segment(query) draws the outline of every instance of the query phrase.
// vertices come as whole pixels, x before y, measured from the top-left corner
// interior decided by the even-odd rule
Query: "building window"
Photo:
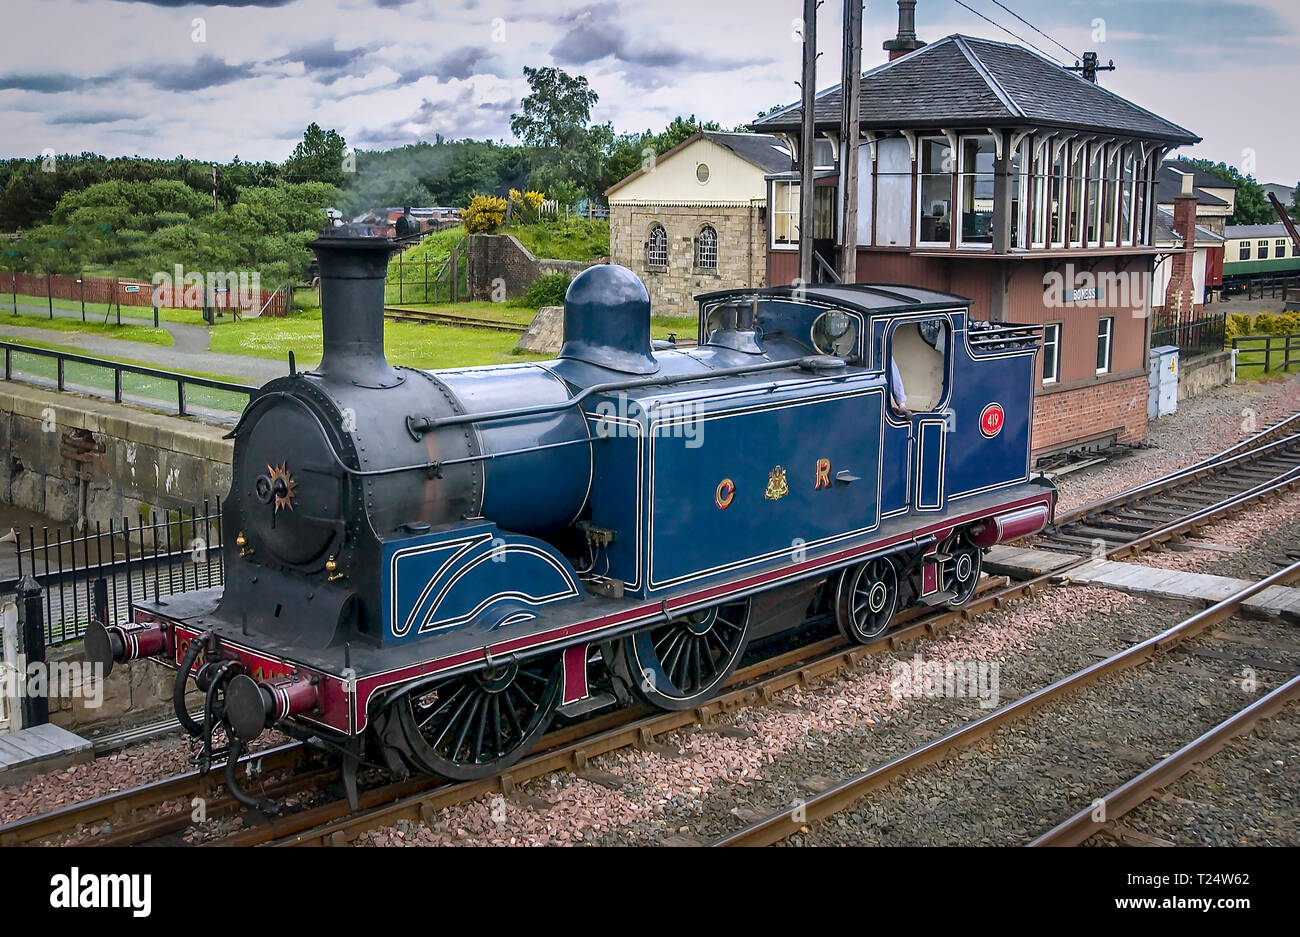
[[[1099,319],[1097,345],[1097,361],[1096,374],[1104,374],[1110,371],[1112,354],[1114,317],[1104,317]]]
[[[1093,143],[1089,148],[1087,192],[1086,241],[1089,246],[1099,246],[1102,232],[1103,201],[1102,182],[1104,171],[1103,157],[1105,150],[1105,145]]]
[[[708,182],[710,177],[710,171],[709,166],[705,163],[698,163],[696,169],[696,176],[699,183],[704,184]]]
[[[718,266],[718,238],[716,230],[712,226],[706,225],[701,230],[696,240],[695,249],[695,265],[697,269],[716,270]]]
[[[1069,146],[1071,152],[1068,195],[1069,205],[1069,218],[1068,243],[1073,246],[1082,246],[1085,221],[1085,203],[1087,167],[1086,156],[1086,145],[1081,143],[1073,143]]]
[[[832,141],[824,137],[817,137],[814,142],[813,154],[814,158],[814,168],[820,170],[830,170],[836,168],[836,147]]]
[[[1042,384],[1058,383],[1060,375],[1060,353],[1061,323],[1053,323],[1044,326],[1043,343],[1043,369]]]
[[[1123,149],[1121,184],[1119,199],[1119,216],[1120,236],[1124,245],[1132,245],[1135,241],[1135,216],[1134,212],[1136,176],[1135,167],[1135,157],[1131,147],[1127,146]]]
[[[646,245],[646,265],[651,268],[666,269],[668,265],[668,245],[666,231],[661,225],[656,224],[651,227]]]
[[[797,247],[799,240],[799,183],[774,181],[772,187],[771,225],[773,248]]]
[[[994,177],[995,143],[991,134],[982,136],[961,138],[961,173],[959,197],[962,213],[961,244],[991,244],[994,200]]]
[[[1105,164],[1106,168],[1105,196],[1103,205],[1104,219],[1102,230],[1103,246],[1117,246],[1116,223],[1118,214],[1119,194],[1121,186],[1121,146],[1113,145]]]
[[[921,139],[919,226],[918,243],[949,246],[951,235],[951,212],[953,160],[951,147],[945,137],[934,137]]]
[[[1030,221],[1030,245],[1036,247],[1044,247],[1046,243],[1046,228],[1047,218],[1053,206],[1048,197],[1051,180],[1048,174],[1050,170],[1050,161],[1053,145],[1051,138],[1034,140],[1030,150],[1032,154],[1029,203]]]
[[[1274,256],[1277,258],[1285,258],[1287,255],[1287,239],[1275,239],[1275,245]]]
[[[1258,259],[1263,260],[1268,259],[1269,255],[1269,240],[1258,240],[1256,244]]]
[[[1239,260],[1250,260],[1252,255],[1252,247],[1251,242],[1244,240],[1239,243]]]
[[[1053,154],[1052,156],[1048,211],[1050,243],[1054,246],[1065,247],[1065,221],[1064,216],[1067,179],[1067,162],[1068,144],[1063,142],[1058,145],[1055,141],[1049,144]]]

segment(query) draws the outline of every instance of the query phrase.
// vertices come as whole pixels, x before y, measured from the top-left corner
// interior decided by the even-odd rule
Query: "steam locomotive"
[[[324,352],[319,367],[273,380],[254,394],[234,431],[233,482],[223,513],[225,586],[135,604],[130,623],[95,626],[86,638],[87,655],[105,666],[144,656],[176,669],[176,715],[210,749],[218,725],[230,739],[229,765],[247,743],[272,726],[340,752],[353,799],[357,764],[466,780],[496,773],[527,754],[557,713],[572,717],[634,698],[667,710],[693,708],[723,687],[751,641],[800,627],[812,610],[831,615],[846,637],[864,643],[883,635],[898,610],[912,604],[962,606],[975,594],[984,547],[1042,530],[1055,508],[1055,488],[1030,474],[1030,423],[1039,327],[971,322],[963,298],[914,287],[850,285],[720,291],[699,296],[698,346],[685,351],[650,339],[650,299],[638,276],[621,266],[594,266],[574,279],[565,298],[563,346],[556,360],[431,371],[390,366],[383,354],[383,291],[392,240],[340,225],[312,242],[321,270]],[[202,723],[185,711],[190,680],[205,694]]]

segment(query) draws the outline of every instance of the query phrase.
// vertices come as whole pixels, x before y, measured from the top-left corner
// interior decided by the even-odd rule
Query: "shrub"
[[[462,220],[467,233],[489,233],[498,229],[504,224],[507,208],[507,200],[498,196],[476,195],[471,199],[469,206],[462,212]]]
[[[1246,313],[1232,313],[1227,318],[1227,322],[1235,335],[1246,335],[1250,333],[1251,329],[1251,316]]]
[[[513,306],[537,308],[550,305],[562,305],[571,279],[569,275],[562,273],[555,273],[543,276],[530,285],[523,295],[509,302]]]
[[[1300,333],[1300,312],[1287,312],[1278,315],[1275,319],[1274,324],[1274,334],[1283,335],[1289,335]]]
[[[1257,314],[1254,319],[1253,326],[1253,330],[1258,333],[1267,334],[1272,334],[1275,327],[1275,316],[1269,313],[1262,312]]]

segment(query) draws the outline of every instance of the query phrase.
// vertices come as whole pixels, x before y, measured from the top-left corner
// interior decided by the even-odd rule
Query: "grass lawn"
[[[514,225],[503,229],[500,233],[513,235],[536,257],[541,258],[585,261],[607,256],[610,251],[610,230],[608,220],[571,218],[563,221],[553,221],[527,225]]]
[[[527,326],[536,315],[536,310],[487,301],[461,303],[403,304],[403,308],[429,311],[508,322]],[[673,333],[680,339],[695,339],[697,320],[687,317],[651,316],[651,334],[653,338],[667,338],[669,333]],[[392,328],[395,323],[386,323],[386,328]]]
[[[1260,341],[1251,341],[1243,347],[1239,348],[1237,366],[1237,376],[1239,380],[1258,379],[1283,374],[1287,359],[1286,340],[1284,336],[1272,336],[1272,344],[1268,356],[1268,371],[1266,375],[1264,365],[1265,345],[1262,340],[1270,336],[1259,335],[1257,336],[1238,336],[1242,339],[1260,339]],[[1290,367],[1291,373],[1300,372],[1300,338],[1291,338]]]
[[[123,397],[136,397],[155,401],[165,409],[177,408],[176,388],[174,382],[124,372],[122,379]],[[65,365],[65,384],[69,389],[95,393],[112,398],[113,386],[113,371],[108,368],[68,361]],[[247,403],[246,395],[195,386],[186,386],[187,407],[204,408],[233,412],[240,412]],[[14,351],[11,364],[15,376],[35,377],[53,384],[57,381],[57,363],[53,358]],[[243,383],[238,378],[206,372],[187,370],[183,372],[192,376],[233,383]],[[26,345],[80,354],[79,348],[37,341],[24,341]],[[149,362],[114,356],[114,362],[152,367]]]
[[[165,329],[134,325],[117,325],[111,317],[107,323],[103,321],[104,309],[102,303],[97,311],[92,309],[93,304],[87,302],[87,321],[58,316],[51,319],[45,314],[21,311],[15,316],[12,311],[12,295],[0,300],[0,323],[70,333],[101,335],[118,339],[168,346],[173,345],[173,339]],[[19,293],[19,305],[44,303],[46,298],[26,297]],[[79,303],[55,300],[55,307],[80,310]],[[150,310],[145,310],[147,319]]]
[[[518,339],[517,334],[476,329],[388,321],[385,325],[385,353],[391,364],[428,369],[502,363],[514,361],[543,359],[547,356],[511,353]],[[210,349],[216,352],[282,359],[293,349],[299,367],[309,368],[319,362],[322,349],[321,325],[318,317],[303,315],[283,319],[245,320],[212,332]]]

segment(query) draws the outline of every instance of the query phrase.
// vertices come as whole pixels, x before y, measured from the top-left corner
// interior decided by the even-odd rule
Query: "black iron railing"
[[[110,623],[128,621],[130,603],[223,584],[224,580],[220,500],[213,508],[207,501],[189,510],[164,510],[161,521],[155,511],[148,520],[134,524],[124,517],[120,525],[111,520],[106,530],[99,522],[79,533],[69,529],[28,526],[26,534],[17,533],[18,578],[0,584],[0,595],[15,592],[22,577],[32,575],[42,587],[47,644],[58,644],[80,638],[95,615],[94,583],[100,579],[106,580]]]
[[[1226,313],[1181,316],[1157,315],[1152,328],[1151,347],[1176,346],[1186,356],[1224,350],[1226,338]]]
[[[238,414],[246,406],[249,396],[259,389],[253,386],[228,382],[60,351],[0,341],[4,354],[4,379],[25,381],[48,386],[51,382],[58,391],[72,391],[109,398],[119,403],[128,400],[154,407],[164,403],[174,406],[180,416]],[[15,369],[15,356],[21,364],[23,356],[53,361],[53,367],[27,369],[30,373]],[[202,399],[196,402],[187,397],[187,388],[200,388],[205,392]],[[68,373],[70,363],[80,370],[70,378]],[[103,378],[111,373],[111,384]]]

